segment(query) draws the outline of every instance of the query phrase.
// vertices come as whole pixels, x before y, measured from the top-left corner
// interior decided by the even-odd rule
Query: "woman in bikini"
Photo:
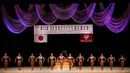
[[[94,63],[96,59],[93,55],[92,53],[91,56],[87,59],[88,63],[90,60],[91,70],[93,70],[94,64]]]
[[[29,57],[28,61],[31,65],[32,70],[34,70],[34,65],[36,61],[36,59],[34,55],[32,53],[30,57]]]
[[[79,68],[81,71],[82,67],[82,64],[84,60],[84,58],[80,53],[79,55],[76,59],[76,60],[78,63]]]
[[[112,71],[113,65],[113,64],[116,60],[111,54],[110,57],[106,60],[110,63],[110,67]]]
[[[54,67],[54,63],[56,62],[56,58],[52,55],[54,54],[52,52],[51,55],[48,59],[47,62],[48,60],[48,64],[50,61],[51,69],[52,71]]]
[[[73,63],[75,63],[75,60],[73,56],[72,57],[70,53],[68,57],[67,58],[67,59],[69,63],[69,69],[71,70]]]
[[[4,62],[4,66],[5,70],[7,70],[8,64],[8,60],[12,61],[11,60],[9,56],[7,56],[6,52],[5,54],[2,58],[2,62]]]
[[[124,68],[124,64],[126,60],[122,54],[121,56],[118,60],[118,62],[120,62],[121,67],[122,71]]]
[[[101,68],[102,71],[104,67],[104,63],[106,62],[106,59],[103,55],[102,53],[101,55],[98,59],[98,62],[100,62]]]
[[[60,61],[60,65],[61,71],[63,67],[63,63],[65,59],[65,58],[62,54],[62,52],[59,57],[58,56],[57,60]]]
[[[37,62],[39,58],[39,62],[40,70],[42,70],[42,66],[45,60],[45,59],[42,55],[41,53],[40,53],[36,60]]]
[[[15,63],[17,61],[18,68],[20,71],[21,67],[21,63],[23,62],[23,58],[20,54],[20,52],[16,58],[15,59]]]

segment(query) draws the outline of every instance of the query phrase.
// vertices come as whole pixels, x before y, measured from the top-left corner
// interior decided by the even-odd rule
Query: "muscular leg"
[[[40,69],[42,69],[42,62],[40,65]]]
[[[72,63],[73,62],[69,62],[69,67],[71,71]]]
[[[32,70],[34,70],[34,62],[31,62]]]
[[[113,63],[110,62],[110,67],[112,71]]]
[[[101,69],[102,71],[104,67],[104,63],[102,62],[101,62]]]
[[[81,71],[82,67],[82,62],[79,62],[79,68]]]
[[[121,67],[123,71],[124,68],[124,63],[121,63]]]
[[[42,70],[42,62],[39,62],[40,70]]]
[[[63,62],[60,62],[60,67],[62,71],[63,66]]]
[[[32,70],[34,70],[34,65],[32,65]]]
[[[5,70],[7,70],[8,62],[4,62],[4,66]]]
[[[54,69],[54,63],[53,61],[52,66],[53,66],[52,69]]]
[[[18,68],[20,71],[21,67],[21,62],[18,62]]]
[[[90,63],[91,67],[91,70],[93,70],[94,64],[94,62],[92,62]]]
[[[51,70],[53,70],[54,64],[54,62],[52,62],[50,63],[51,67]]]
[[[72,67],[74,67],[74,63],[72,63]]]
[[[82,68],[82,61],[81,63],[80,66],[81,64],[81,68],[80,71]]]
[[[72,70],[73,65],[73,62],[72,61],[70,66]]]
[[[80,62],[78,62],[78,66],[80,70]]]
[[[104,64],[103,62],[102,69],[103,71],[104,68]]]

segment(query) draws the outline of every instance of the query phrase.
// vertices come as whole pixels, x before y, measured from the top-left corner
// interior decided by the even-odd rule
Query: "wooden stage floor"
[[[40,72],[45,73],[130,73],[130,67],[125,67],[124,70],[120,70],[122,69],[119,67],[113,67],[113,71],[112,69],[111,71],[109,67],[104,67],[104,71],[103,69],[102,71],[100,67],[94,67],[94,70],[91,70],[89,66],[87,67],[83,67],[82,70],[79,70],[78,67],[75,67],[71,69],[73,70],[69,70],[69,68],[63,68],[61,71],[60,68],[54,68],[54,70],[51,70],[50,67],[43,67],[42,71],[41,69],[40,71],[39,67],[35,67],[34,70],[30,70],[32,69],[29,67],[21,67],[21,68],[20,72],[17,67],[7,68],[9,69],[5,71],[4,68],[0,68],[0,73],[27,73],[31,72],[36,73],[42,73]]]

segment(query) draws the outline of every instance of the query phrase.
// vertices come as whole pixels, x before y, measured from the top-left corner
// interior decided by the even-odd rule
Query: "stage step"
[[[63,68],[69,68],[69,63],[65,60],[63,63]],[[60,68],[60,61],[57,61],[55,65],[55,68]],[[73,66],[73,65],[72,64],[72,66]]]

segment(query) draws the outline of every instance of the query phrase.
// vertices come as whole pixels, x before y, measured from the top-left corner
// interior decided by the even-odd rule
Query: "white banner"
[[[47,42],[47,35],[45,34],[34,34],[34,42],[37,43],[43,43]]]
[[[34,34],[93,34],[93,25],[91,24],[83,24],[79,25],[34,25]]]

